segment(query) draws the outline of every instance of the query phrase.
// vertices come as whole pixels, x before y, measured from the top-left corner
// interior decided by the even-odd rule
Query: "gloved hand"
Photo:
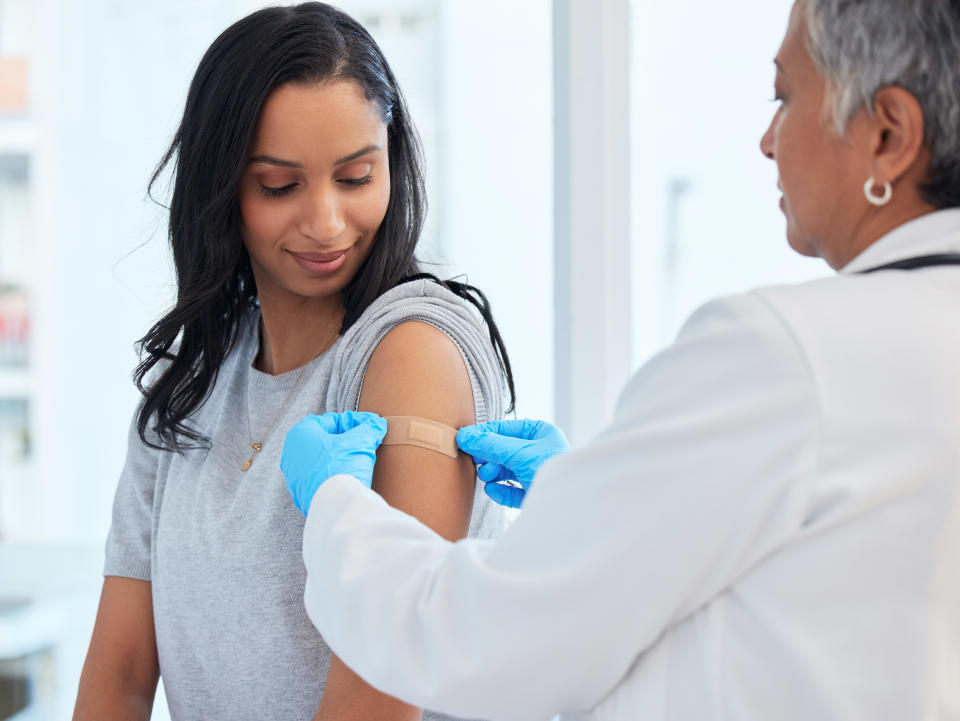
[[[498,504],[514,508],[520,507],[536,473],[546,460],[570,449],[562,430],[544,421],[524,420],[502,420],[464,427],[457,433],[457,443],[462,450],[470,454],[479,466],[477,476],[486,483],[485,492]],[[514,480],[519,486],[509,483]]]
[[[295,425],[286,435],[281,460],[281,467],[289,491],[296,506],[306,515],[315,492],[330,477],[341,474],[351,475],[370,488],[377,450],[387,431],[387,421],[377,414],[357,412],[332,413],[310,415]]]

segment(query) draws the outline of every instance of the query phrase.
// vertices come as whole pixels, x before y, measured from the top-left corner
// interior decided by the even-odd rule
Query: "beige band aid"
[[[456,441],[457,429],[438,422],[422,418],[409,416],[389,416],[384,418],[388,421],[388,429],[382,445],[411,445],[435,451],[456,459],[460,453]]]

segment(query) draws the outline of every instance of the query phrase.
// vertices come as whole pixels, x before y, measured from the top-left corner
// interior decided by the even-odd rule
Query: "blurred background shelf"
[[[32,119],[26,118],[11,118],[0,118],[0,154],[14,154],[29,155],[36,149],[38,140],[38,130]]]
[[[0,365],[0,399],[5,398],[27,398],[31,395],[33,383],[32,373],[28,369],[14,368],[6,368]]]
[[[61,544],[0,542],[0,718],[12,718],[18,721],[43,721],[69,718],[73,709],[73,695],[95,614],[101,577],[103,552],[101,548]]]

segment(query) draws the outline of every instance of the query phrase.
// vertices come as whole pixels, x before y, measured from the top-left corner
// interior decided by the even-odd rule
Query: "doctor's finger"
[[[498,504],[510,508],[521,508],[526,492],[524,489],[518,487],[505,485],[495,482],[486,484],[484,489],[487,495]]]
[[[386,433],[386,420],[374,413],[349,411],[341,413],[331,412],[325,413],[319,416],[312,416],[323,430],[332,435],[338,435],[346,433],[357,428],[368,427],[376,431]]]
[[[483,463],[477,470],[477,476],[483,481],[487,483],[514,479],[514,474],[508,469],[499,464],[493,463]]]
[[[342,418],[342,414],[333,412],[330,412],[319,415],[313,415],[308,418],[314,421],[318,427],[328,434],[334,435],[342,433],[347,429]]]
[[[387,428],[387,420],[375,413],[368,412],[349,411],[337,414],[341,432],[346,432],[358,428],[368,428],[385,433]]]
[[[490,433],[513,438],[529,440],[536,438],[544,426],[544,422],[527,419],[502,419],[464,427],[461,431],[468,436],[473,436]]]
[[[475,433],[469,433],[462,429],[457,436],[457,442],[461,449],[472,456],[480,458],[503,465],[507,463],[519,450],[528,445],[529,441],[501,435],[494,432],[486,431]]]

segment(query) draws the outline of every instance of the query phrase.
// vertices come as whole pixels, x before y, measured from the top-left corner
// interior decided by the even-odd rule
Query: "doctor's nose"
[[[766,157],[771,160],[775,160],[774,151],[774,129],[776,118],[774,118],[760,139],[760,152]]]
[[[304,236],[321,243],[330,241],[340,236],[346,227],[343,212],[334,192],[326,191],[319,191],[308,195],[301,213],[298,229]]]

